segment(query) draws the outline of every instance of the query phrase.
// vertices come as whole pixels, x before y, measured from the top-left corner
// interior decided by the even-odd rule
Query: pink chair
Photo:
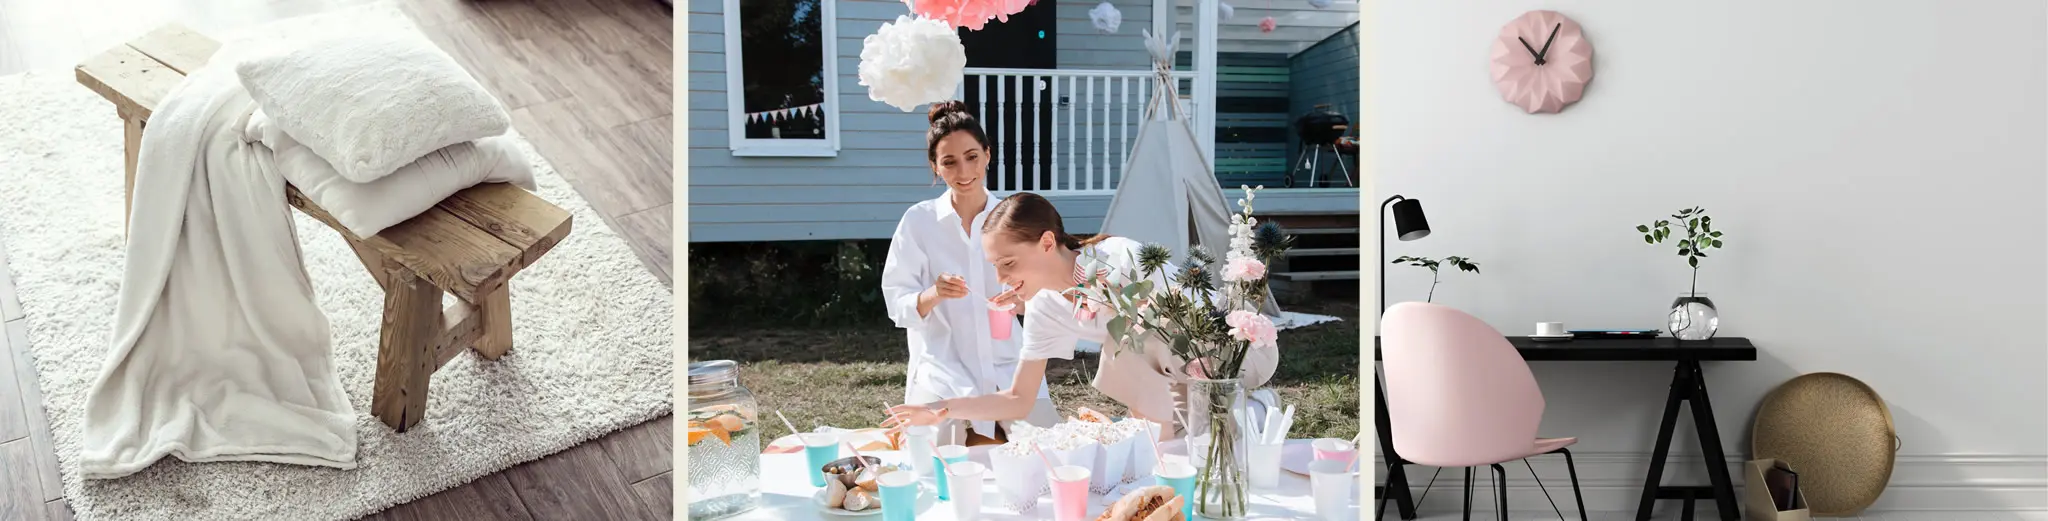
[[[1582,521],[1587,517],[1569,447],[1577,438],[1539,438],[1537,434],[1546,402],[1526,362],[1502,334],[1471,315],[1442,305],[1408,302],[1392,306],[1382,318],[1382,363],[1392,443],[1400,458],[1421,465],[1465,468],[1465,519],[1471,519],[1474,466],[1489,465],[1495,473],[1498,518],[1507,520],[1506,472],[1501,463],[1522,460],[1535,473],[1525,458],[1554,453],[1565,455]]]

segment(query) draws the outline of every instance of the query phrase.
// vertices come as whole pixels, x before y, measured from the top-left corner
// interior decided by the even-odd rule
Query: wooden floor
[[[515,127],[540,150],[661,280],[670,283],[672,176],[672,13],[657,0],[397,0],[423,31],[464,65],[512,111]],[[671,423],[664,418],[370,517],[393,520],[496,520],[671,519]],[[0,77],[30,70],[67,70],[81,60],[170,21],[211,33],[358,4],[366,0],[237,0],[170,2],[151,0],[0,0]],[[0,345],[0,521],[71,520],[65,501],[33,368],[27,362],[26,322],[5,270],[0,268],[0,319],[7,333]]]

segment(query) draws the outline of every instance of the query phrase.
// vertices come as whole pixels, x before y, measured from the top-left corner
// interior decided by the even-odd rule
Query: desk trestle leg
[[[1385,385],[1378,385],[1375,396],[1376,430],[1381,453],[1388,465],[1389,472],[1384,485],[1375,487],[1375,497],[1394,500],[1401,520],[1413,520],[1417,517],[1416,508],[1405,473],[1407,462],[1403,461],[1395,451],[1391,443],[1390,418],[1385,400]]]
[[[1698,499],[1713,499],[1721,519],[1731,521],[1740,519],[1721,441],[1708,397],[1704,377],[1698,361],[1679,361],[1676,366],[1636,517],[1637,521],[1648,521],[1657,500],[1683,500],[1682,519],[1689,521],[1693,518],[1694,501]],[[1706,487],[1692,486],[1662,486],[1661,481],[1680,406],[1689,402],[1711,485]]]

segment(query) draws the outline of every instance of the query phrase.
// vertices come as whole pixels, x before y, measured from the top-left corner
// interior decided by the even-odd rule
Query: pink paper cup
[[[1348,465],[1356,456],[1356,448],[1350,441],[1341,439],[1329,438],[1315,440],[1312,444],[1312,450],[1315,461],[1329,460],[1340,461]]]
[[[1089,484],[1091,473],[1090,468],[1071,465],[1056,467],[1050,473],[1051,493],[1055,514],[1055,521],[1088,521],[1086,515],[1089,501]]]
[[[988,311],[992,338],[999,340],[1007,340],[1011,338],[1014,321],[1014,316],[1009,310],[1001,310],[991,309]]]

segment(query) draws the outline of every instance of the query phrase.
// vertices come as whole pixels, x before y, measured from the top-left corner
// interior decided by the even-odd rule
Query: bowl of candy
[[[883,474],[909,468],[896,465],[883,465],[878,457],[865,456],[841,458],[823,466],[818,470],[827,476],[826,486],[818,492],[817,499],[821,507],[833,512],[856,514],[879,513],[881,505],[881,496],[877,479]]]

